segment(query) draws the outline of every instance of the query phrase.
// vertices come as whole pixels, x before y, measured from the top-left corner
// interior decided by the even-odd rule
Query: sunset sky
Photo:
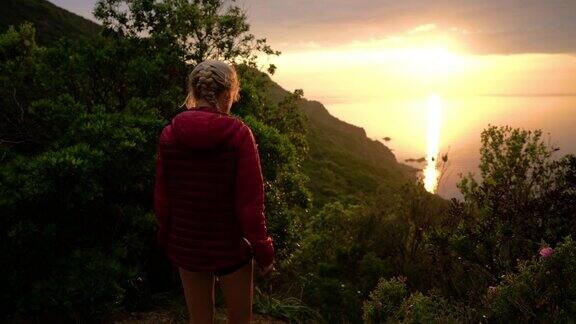
[[[420,157],[429,152],[451,152],[456,172],[471,171],[477,163],[480,131],[489,123],[533,128],[542,127],[552,132],[570,151],[574,135],[572,125],[576,120],[576,0],[358,0],[354,1],[334,0],[317,1],[305,0],[276,1],[264,0],[241,0],[234,2],[246,10],[253,33],[258,37],[266,37],[273,48],[282,51],[282,56],[259,59],[262,66],[273,63],[279,68],[272,78],[287,90],[303,89],[306,98],[321,101],[335,117],[365,128],[368,136],[374,139],[390,136],[394,141],[387,143],[399,159]],[[96,0],[53,0],[56,4],[92,19],[91,10]],[[436,147],[430,147],[430,120],[437,120],[438,134],[434,135]],[[437,113],[442,116],[430,117],[430,98],[439,98]],[[451,180],[453,193],[455,180]]]
[[[411,31],[415,34],[439,34],[452,38],[468,49],[476,53],[502,54],[519,53],[576,53],[576,21],[573,16],[576,11],[576,1],[570,0],[420,0],[394,1],[390,0],[327,0],[321,1],[299,0],[284,1],[264,0],[240,0],[235,2],[245,8],[255,33],[269,37],[270,41],[283,50],[340,45],[360,40],[376,40],[405,35]],[[52,0],[58,5],[90,18],[95,0]]]
[[[259,0],[238,0],[237,4],[243,7],[247,13],[254,33],[258,36],[267,37],[273,47],[283,52],[282,57],[270,59],[280,68],[276,80],[288,88],[304,88],[307,95],[325,101],[349,100],[335,95],[354,91],[354,96],[371,97],[412,95],[433,90],[445,93],[491,95],[576,94],[576,18],[576,0],[467,0],[421,0],[403,1],[361,0],[355,1],[333,0],[317,1],[301,0],[281,1]],[[91,13],[95,0],[53,0],[56,4],[92,19]],[[367,87],[361,80],[379,83],[381,87]],[[354,79],[353,85],[342,81]]]

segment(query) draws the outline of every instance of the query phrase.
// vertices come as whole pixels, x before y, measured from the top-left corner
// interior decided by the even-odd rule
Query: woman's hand
[[[265,267],[261,267],[260,269],[260,273],[262,276],[266,276],[267,275],[274,270],[274,262],[271,263],[271,264]]]

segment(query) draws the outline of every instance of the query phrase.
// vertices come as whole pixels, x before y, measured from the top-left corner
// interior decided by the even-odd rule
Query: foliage
[[[172,276],[172,269],[157,263],[167,263],[153,244],[155,222],[151,209],[151,202],[157,138],[167,120],[180,111],[179,106],[184,97],[186,75],[191,67],[182,60],[183,53],[177,43],[158,49],[154,39],[109,36],[80,40],[63,39],[48,47],[36,47],[34,39],[34,29],[28,24],[0,36],[0,105],[4,108],[0,119],[2,147],[0,171],[1,249],[3,268],[8,270],[0,280],[3,287],[0,297],[5,314],[30,314],[57,321],[104,316],[115,309],[150,307],[151,293],[173,288],[177,283],[164,280]],[[272,234],[277,240],[279,258],[288,254],[295,244],[292,222],[308,207],[310,199],[300,167],[299,151],[305,150],[305,143],[294,145],[290,139],[302,137],[305,130],[284,123],[275,128],[274,117],[265,113],[282,111],[300,121],[299,113],[265,101],[262,92],[254,91],[248,79],[242,87],[249,89],[258,107],[238,106],[245,120],[254,130],[262,157],[267,193],[267,209]],[[261,115],[253,115],[250,109],[260,109]]]
[[[392,278],[388,280],[380,279],[375,289],[371,292],[368,300],[364,302],[363,309],[363,319],[365,323],[382,323],[397,317],[396,313],[404,300],[408,295],[408,291],[405,282],[405,278],[400,277],[398,278]]]
[[[287,136],[282,135],[276,128],[267,125],[248,115],[245,120],[252,130],[257,141],[265,180],[265,184],[267,219],[267,225],[271,232],[275,241],[279,256],[281,260],[290,252],[294,250],[297,239],[294,232],[289,230],[293,228],[297,217],[309,206],[310,194],[305,187],[305,176],[299,172],[299,159],[296,149]]]
[[[471,174],[464,178],[460,184],[465,198],[463,202],[452,201],[448,211],[447,220],[442,227],[434,229],[427,237],[427,251],[431,257],[429,267],[434,282],[432,286],[440,290],[443,295],[476,308],[473,316],[479,318],[487,286],[496,286],[500,279],[517,276],[518,266],[533,258],[534,251],[543,244],[555,244],[565,236],[574,235],[574,214],[575,190],[574,173],[576,169],[575,157],[570,154],[555,160],[552,155],[557,150],[541,140],[541,132],[491,126],[482,133],[481,181],[476,180]],[[529,294],[520,293],[521,298],[529,298]]]
[[[445,299],[437,294],[425,295],[417,291],[404,301],[400,309],[400,313],[399,320],[404,323],[459,323],[465,321],[461,318],[459,318],[458,310]]]
[[[104,27],[121,35],[131,37],[147,36],[179,45],[185,52],[184,61],[189,62],[199,63],[207,59],[220,59],[228,61],[237,61],[254,67],[258,52],[270,55],[276,55],[281,54],[267,45],[265,38],[257,38],[249,32],[249,26],[245,12],[238,6],[233,4],[227,5],[225,1],[219,0],[198,1],[178,0],[169,0],[160,2],[149,0],[98,0],[93,14],[104,23]]]
[[[91,114],[75,111],[79,106],[73,104],[69,97],[65,97],[59,102],[44,102],[35,109],[45,120],[60,120],[62,111],[73,111],[78,117],[60,136],[53,136],[53,141],[43,152],[29,156],[19,155],[0,168],[0,207],[3,211],[1,245],[4,265],[10,265],[6,274],[2,278],[4,288],[1,297],[4,307],[24,313],[52,312],[79,318],[89,315],[102,315],[122,305],[130,282],[145,276],[146,260],[152,253],[152,238],[155,222],[148,210],[147,196],[152,184],[149,174],[155,169],[151,157],[155,151],[154,142],[149,141],[160,129],[163,123],[155,118],[108,114]],[[140,160],[138,167],[127,168],[123,166]],[[42,119],[35,114],[32,118]],[[67,101],[71,106],[65,107]]]
[[[406,323],[453,323],[462,322],[463,318],[460,318],[459,310],[452,305],[440,295],[433,293],[425,295],[420,292],[409,294],[406,284],[406,278],[400,277],[387,280],[381,279],[375,289],[370,293],[370,297],[368,301],[364,302],[363,309],[363,318],[365,323],[384,323],[388,322],[393,323],[397,322]]]
[[[556,150],[543,142],[539,131],[534,132],[506,127],[490,127],[482,133],[481,179],[477,180],[472,174],[464,177],[460,185],[464,194],[464,201],[452,200],[441,222],[425,231],[424,242],[425,246],[419,262],[427,269],[426,275],[409,276],[412,282],[424,280],[430,284],[415,284],[421,289],[437,288],[445,296],[463,303],[479,305],[484,297],[485,287],[495,284],[500,277],[515,272],[518,262],[531,258],[535,249],[543,242],[556,243],[564,236],[573,234],[574,208],[574,187],[573,174],[575,169],[574,156],[568,155],[559,159],[553,159],[552,153]]]
[[[480,165],[482,181],[478,182],[470,175],[462,179],[460,186],[465,198],[462,213],[469,220],[460,226],[458,234],[462,239],[460,245],[463,249],[459,251],[463,257],[486,267],[493,275],[498,276],[507,271],[512,271],[518,259],[523,260],[530,258],[534,249],[542,242],[557,242],[567,235],[574,235],[575,216],[574,204],[576,197],[573,173],[576,165],[574,156],[568,155],[559,159],[553,159],[553,154],[557,149],[546,144],[541,138],[541,131],[531,131],[491,126],[482,133],[482,157]]]
[[[286,261],[284,271],[298,276],[304,291],[305,301],[316,307],[330,321],[358,321],[358,302],[365,299],[363,318],[368,322],[448,322],[481,321],[491,314],[484,303],[486,287],[497,284],[500,278],[511,276],[518,271],[514,265],[533,257],[535,249],[544,242],[557,242],[560,235],[570,235],[574,229],[563,225],[573,222],[575,183],[575,157],[569,155],[559,159],[552,159],[553,148],[548,149],[535,133],[503,127],[488,129],[483,134],[483,160],[489,170],[479,183],[470,176],[462,181],[468,185],[475,183],[475,195],[465,195],[465,201],[452,200],[449,204],[426,193],[421,185],[406,184],[398,189],[382,186],[377,196],[366,200],[360,205],[327,204],[304,224],[300,246],[291,258]],[[532,174],[536,172],[545,173],[546,177],[535,176],[528,184],[542,187],[538,194],[530,194],[526,200],[509,198],[507,206],[497,213],[490,207],[501,195],[487,195],[486,192],[504,192],[509,186],[512,191],[523,185],[510,185],[511,181],[518,181],[510,170]],[[396,279],[387,279],[399,275],[406,278],[405,297],[399,302],[391,303],[394,284],[399,284]],[[521,216],[511,213],[518,209],[528,217],[541,217],[541,225],[533,227],[523,226]],[[515,147],[515,152],[491,154],[493,138],[502,138],[499,148]],[[505,211],[517,218],[504,227],[502,215]],[[525,315],[517,312],[503,318],[506,322]],[[507,250],[510,237],[518,244],[514,249]],[[513,166],[515,162],[529,165],[528,170]],[[565,311],[569,309],[568,302],[557,307]],[[521,292],[517,296],[529,298],[529,292]],[[498,170],[495,165],[511,169],[506,171]],[[377,286],[370,296],[365,293]],[[526,134],[519,137],[508,134]]]
[[[431,219],[440,214],[444,206],[431,195],[425,193],[422,185],[406,184],[399,193],[382,188],[380,197],[360,206],[345,206],[339,203],[326,204],[322,210],[313,214],[303,227],[300,246],[286,262],[284,272],[294,272],[304,288],[304,301],[319,308],[324,316],[331,320],[341,320],[358,321],[361,316],[361,302],[378,282],[379,278],[388,278],[393,275],[403,273],[422,278],[414,282],[427,282],[426,271],[422,263],[424,251],[423,237],[419,233],[429,230],[432,225]]]
[[[498,285],[488,289],[486,295],[486,303],[491,319],[500,322],[507,322],[519,320],[530,322],[552,322],[556,323],[569,322],[576,317],[576,243],[569,237],[556,247],[553,253],[548,257],[537,256],[528,261],[519,264],[518,272],[506,275]]]
[[[549,241],[557,241],[564,236],[570,234],[575,225],[572,211],[559,203],[570,202],[563,199],[574,199],[574,193],[570,191],[573,184],[566,181],[566,175],[570,166],[570,156],[559,160],[552,159],[553,155],[558,149],[542,141],[542,132],[491,126],[483,131],[480,168],[483,182],[479,183],[470,175],[463,178],[459,186],[464,194],[466,203],[478,209],[480,214],[480,221],[503,236],[497,238],[503,254],[523,257],[529,255],[533,247],[542,239]],[[554,226],[550,226],[549,222],[554,222]],[[554,212],[557,207],[560,212]],[[569,226],[560,226],[564,223]]]
[[[304,163],[305,171],[313,181],[309,183],[310,188],[314,193],[315,207],[321,208],[325,203],[337,201],[353,204],[362,204],[371,197],[377,194],[379,187],[398,189],[405,181],[414,179],[415,169],[397,162],[391,150],[378,141],[369,139],[363,129],[343,122],[329,114],[327,110],[320,103],[312,101],[300,101],[300,105],[310,122],[310,126],[307,137],[309,144],[309,154]]]

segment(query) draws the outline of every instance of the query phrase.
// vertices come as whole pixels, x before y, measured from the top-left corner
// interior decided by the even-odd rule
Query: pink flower
[[[544,247],[540,249],[539,254],[541,257],[546,258],[550,257],[553,254],[554,250],[550,247]]]
[[[497,291],[497,287],[493,286],[489,286],[487,290],[487,296],[490,297],[494,296],[494,295]]]

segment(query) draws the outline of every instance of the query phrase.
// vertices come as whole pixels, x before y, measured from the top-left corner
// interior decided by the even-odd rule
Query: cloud
[[[412,29],[407,32],[409,34],[415,34],[424,33],[435,30],[437,28],[436,24],[423,24],[425,25],[420,25]]]
[[[576,53],[576,0],[466,0],[406,0],[401,2],[392,0],[367,0],[349,1],[337,0],[314,1],[294,0],[290,1],[242,0],[239,2],[247,11],[254,30],[259,35],[266,36],[273,44],[278,41],[284,44],[307,42],[314,42],[327,47],[351,42],[358,39],[380,39],[406,33],[411,35],[428,34],[446,35],[460,43],[471,52],[485,54],[544,53]],[[284,50],[291,50],[287,46]]]
[[[310,46],[337,46],[359,40],[392,38],[401,35],[420,37],[435,35],[450,37],[471,52],[482,54],[551,53],[576,53],[576,0],[401,0],[292,0],[288,1],[272,0],[238,0],[233,2],[246,10],[254,33],[260,37],[266,37],[272,45],[284,51]],[[96,0],[51,0],[56,4],[93,20],[91,12]]]

